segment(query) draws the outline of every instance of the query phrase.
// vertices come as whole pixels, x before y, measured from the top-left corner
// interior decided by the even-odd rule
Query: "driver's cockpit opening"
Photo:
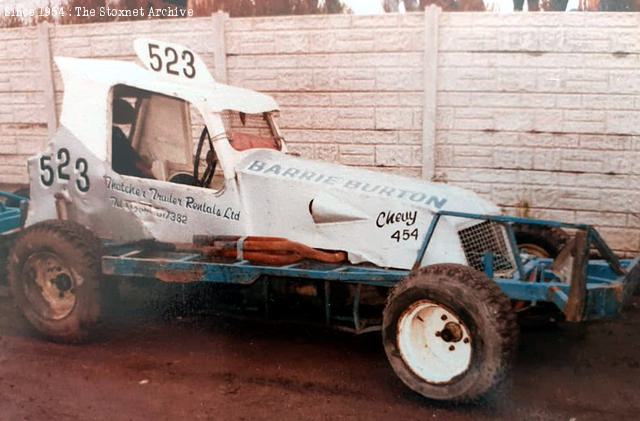
[[[196,184],[193,178],[193,133],[191,119],[191,107],[186,101],[176,98],[124,85],[116,85],[112,92],[112,108],[111,159],[112,169],[119,174],[136,177],[179,182],[185,184]]]
[[[141,178],[148,178],[221,190],[224,186],[224,175],[214,148],[216,141],[227,139],[234,150],[243,151],[257,148],[287,151],[276,123],[277,111],[251,114],[230,110],[212,114],[221,119],[221,125],[214,130],[210,130],[196,107],[181,99],[125,85],[116,85],[112,91],[112,104],[111,162],[113,170],[119,174]]]

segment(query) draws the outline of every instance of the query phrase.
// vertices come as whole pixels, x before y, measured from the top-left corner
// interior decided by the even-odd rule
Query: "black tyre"
[[[399,283],[390,294],[383,315],[383,344],[390,363],[396,374],[409,388],[430,399],[453,401],[472,401],[481,397],[499,385],[506,377],[517,345],[518,327],[509,299],[503,294],[498,286],[483,274],[469,267],[455,264],[438,264],[423,268]]]
[[[82,226],[72,222],[52,220],[36,224],[23,231],[16,240],[9,254],[8,273],[9,286],[16,304],[24,315],[37,330],[50,339],[61,342],[78,342],[86,339],[99,318],[100,314],[101,243],[92,233]]]
[[[563,230],[559,228],[552,228],[526,224],[514,224],[513,228],[518,246],[521,251],[537,257],[550,258],[555,258],[557,256],[569,239],[569,235]]]

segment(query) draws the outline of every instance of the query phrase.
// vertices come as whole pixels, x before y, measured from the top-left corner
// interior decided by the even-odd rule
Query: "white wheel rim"
[[[422,300],[414,303],[406,309],[400,317],[398,323],[398,347],[403,360],[414,373],[425,381],[431,383],[446,383],[467,370],[470,364],[472,355],[472,339],[467,328],[457,316],[445,307],[427,300]]]

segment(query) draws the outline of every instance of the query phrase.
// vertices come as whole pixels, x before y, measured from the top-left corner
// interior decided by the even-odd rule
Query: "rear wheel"
[[[101,245],[98,239],[85,228],[73,222],[52,220],[39,223],[28,228],[19,235],[10,251],[8,269],[8,278],[11,291],[17,305],[24,315],[37,330],[52,340],[64,342],[77,342],[86,339],[99,318],[101,306],[100,297],[100,267]]]
[[[386,354],[394,371],[406,385],[427,398],[452,401],[469,401],[477,399],[499,385],[506,377],[517,342],[518,327],[509,299],[502,293],[498,286],[481,273],[469,267],[455,264],[439,264],[423,268],[399,283],[390,294],[383,316],[383,341]]]

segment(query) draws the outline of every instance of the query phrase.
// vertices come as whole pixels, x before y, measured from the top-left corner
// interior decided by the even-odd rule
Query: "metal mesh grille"
[[[489,221],[487,221],[459,231],[458,233],[469,265],[479,271],[484,271],[484,266],[483,257],[488,252],[493,253],[493,271],[498,276],[514,270],[515,264],[512,252],[507,239],[507,235],[504,227],[497,223]]]

